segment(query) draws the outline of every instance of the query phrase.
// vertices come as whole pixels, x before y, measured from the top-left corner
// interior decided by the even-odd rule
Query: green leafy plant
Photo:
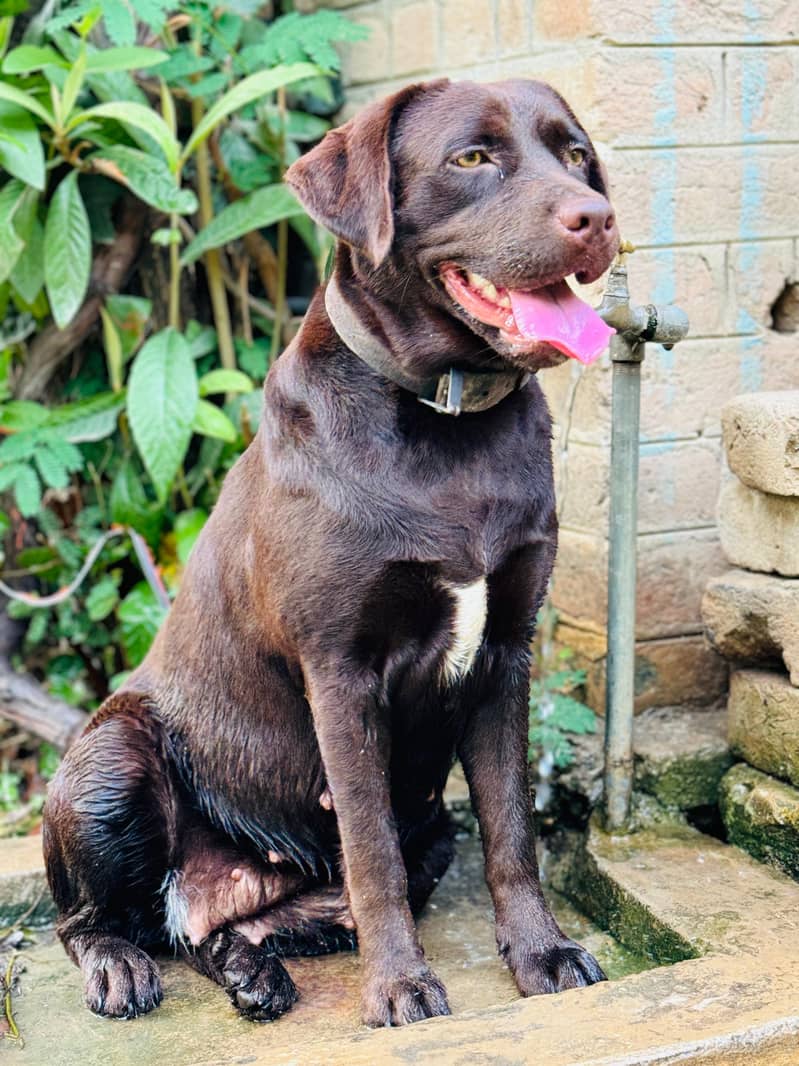
[[[557,613],[548,601],[539,613],[535,653],[535,665],[531,684],[529,710],[529,752],[531,760],[545,767],[568,768],[575,759],[572,737],[597,732],[597,715],[574,695],[586,681],[585,671],[569,665],[574,653],[568,648],[554,649],[553,640]]]
[[[11,601],[7,613],[25,624],[14,662],[37,675],[52,695],[90,710],[142,660],[165,614],[128,536],[116,536],[103,546],[84,582],[65,598],[55,594],[71,586],[94,545],[115,525],[134,530],[146,541],[162,581],[173,595],[194,542],[213,507],[223,476],[256,433],[261,415],[260,384],[291,334],[327,259],[331,239],[304,214],[281,178],[288,164],[326,132],[341,101],[335,42],[361,39],[365,31],[336,12],[284,13],[265,21],[253,1],[78,0],[47,7],[48,18],[0,17],[0,463],[0,579],[50,597],[47,606]]]

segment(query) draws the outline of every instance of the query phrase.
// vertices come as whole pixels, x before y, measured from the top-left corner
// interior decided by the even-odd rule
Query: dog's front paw
[[[415,972],[403,972],[368,980],[363,994],[363,1019],[366,1026],[377,1027],[403,1025],[428,1018],[445,1015],[450,1013],[445,989],[432,970],[422,964]]]
[[[149,1012],[159,1005],[162,999],[162,993],[159,972],[153,960],[143,951],[122,938],[112,937],[101,937],[82,956],[80,964],[85,977],[85,993],[87,1005],[92,1012],[105,1017],[131,1019]]]
[[[565,937],[561,941],[546,949],[511,950],[507,954],[507,960],[521,994],[525,996],[553,993],[569,989],[583,987],[606,980],[606,976],[593,956],[578,944]]]

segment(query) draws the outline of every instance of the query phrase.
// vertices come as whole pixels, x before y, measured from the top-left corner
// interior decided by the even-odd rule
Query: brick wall
[[[725,400],[744,391],[799,387],[799,338],[771,330],[770,307],[788,280],[799,278],[799,25],[795,0],[504,0],[332,0],[372,31],[369,41],[350,47],[345,58],[349,110],[410,80],[437,74],[481,80],[521,75],[547,80],[563,93],[586,125],[608,166],[622,234],[639,247],[629,264],[632,296],[642,302],[676,300],[690,313],[691,338],[670,353],[650,344],[643,373],[639,539],[639,704],[712,701],[724,688],[725,670],[701,638],[700,596],[707,579],[725,569],[713,520],[722,466],[719,414]],[[563,635],[591,667],[591,699],[601,705],[606,600],[607,498],[610,422],[610,370],[606,360],[586,371],[574,362],[541,376],[557,423],[554,443],[563,533],[552,595],[564,622]]]

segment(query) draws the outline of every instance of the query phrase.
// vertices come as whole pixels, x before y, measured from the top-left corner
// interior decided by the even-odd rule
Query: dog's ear
[[[392,128],[401,109],[420,94],[447,84],[446,79],[410,85],[390,96],[368,106],[345,124],[329,132],[318,145],[295,162],[286,172],[285,179],[311,217],[331,231],[335,236],[365,253],[377,268],[390,249],[394,233],[390,141]]]

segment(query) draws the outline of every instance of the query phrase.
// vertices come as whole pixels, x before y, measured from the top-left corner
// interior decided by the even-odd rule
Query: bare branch
[[[34,678],[15,672],[6,660],[0,658],[0,716],[16,724],[25,730],[52,744],[61,752],[65,751],[77,737],[88,721],[89,715],[48,694]]]

